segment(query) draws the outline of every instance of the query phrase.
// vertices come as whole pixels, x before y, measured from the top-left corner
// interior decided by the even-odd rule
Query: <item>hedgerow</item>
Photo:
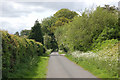
[[[2,49],[3,47],[2,54],[2,77],[4,78],[8,78],[12,76],[9,76],[17,70],[17,66],[21,64],[29,64],[28,67],[28,68],[32,66],[33,63],[35,63],[34,58],[39,58],[36,56],[40,56],[43,55],[45,49],[44,48],[42,44],[38,42],[36,42],[33,40],[29,39],[21,38],[17,36],[9,34],[8,32],[4,31],[0,31],[1,32],[2,32]]]

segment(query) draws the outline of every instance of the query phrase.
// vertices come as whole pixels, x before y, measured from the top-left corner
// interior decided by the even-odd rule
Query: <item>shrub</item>
[[[118,71],[119,67],[117,66],[119,66],[118,61],[119,53],[119,49],[118,49],[120,44],[120,40],[119,42],[117,39],[114,39],[110,40],[106,40],[102,42],[97,44],[93,51],[83,52],[79,51],[75,51],[71,53],[72,60],[79,64],[90,71],[94,73],[99,74],[99,77],[104,78],[117,78],[118,76]],[[107,76],[104,75],[103,77],[101,74],[106,74]],[[97,73],[96,70],[99,71],[101,72],[99,73]]]
[[[10,73],[11,74],[17,70],[16,66],[17,66],[22,63],[23,64],[30,63],[28,64],[33,63],[32,60],[36,57],[42,55],[44,52],[44,48],[42,44],[38,42],[36,42],[33,40],[29,39],[21,38],[17,36],[8,34],[6,31],[1,31],[0,32],[2,32],[2,49],[3,47],[2,56],[2,62],[3,60],[2,65],[3,63],[2,68],[2,72],[3,78],[8,78],[10,77]],[[29,65],[28,66],[29,68]]]
[[[55,37],[57,38],[59,48],[63,47],[63,46],[67,48],[72,51],[78,50],[85,51],[91,50],[98,42],[101,42],[105,40],[115,39],[119,39],[120,29],[118,25],[118,17],[117,12],[111,12],[102,8],[103,7],[97,7],[96,10],[92,11],[87,10],[83,12],[82,16],[78,16],[74,17],[73,21],[69,23],[62,26],[60,26],[56,29],[55,33]],[[92,48],[91,45],[94,43],[95,44]]]

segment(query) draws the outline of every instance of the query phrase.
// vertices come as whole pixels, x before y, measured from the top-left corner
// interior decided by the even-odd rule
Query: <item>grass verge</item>
[[[17,66],[16,65],[17,70],[18,71],[16,71],[8,76],[10,76],[10,78],[32,78],[30,79],[35,78],[46,78],[47,69],[49,57],[43,56],[38,56],[37,58],[35,57],[32,62],[33,63],[26,64],[22,63]]]
[[[46,78],[47,73],[47,69],[49,57],[41,57],[41,61],[38,63],[37,72],[36,70],[37,75],[36,75],[32,78]]]
[[[104,69],[100,69],[94,65],[90,64],[88,63],[90,62],[84,61],[78,61],[76,57],[75,59],[72,55],[68,55],[68,53],[66,56],[67,58],[80,66],[94,75],[98,78],[102,78],[102,80],[109,80],[111,77],[111,76],[108,71]],[[116,78],[111,79],[114,80],[116,80]],[[107,79],[107,78],[108,78],[109,79]]]

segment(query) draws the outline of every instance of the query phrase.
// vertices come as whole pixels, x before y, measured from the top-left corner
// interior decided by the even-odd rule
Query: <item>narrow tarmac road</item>
[[[47,78],[97,78],[95,76],[90,73],[79,66],[67,59],[66,57],[62,56],[59,55],[58,52],[55,52],[51,53],[49,61],[48,68]]]

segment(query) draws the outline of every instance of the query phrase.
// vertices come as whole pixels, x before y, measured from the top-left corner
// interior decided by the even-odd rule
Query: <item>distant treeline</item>
[[[81,15],[80,15],[74,11],[72,11],[68,9],[62,9],[56,12],[54,15],[43,19],[41,23],[39,23],[39,24],[41,28],[40,32],[42,32],[43,39],[43,42],[42,42],[47,49],[53,49],[53,51],[57,51],[58,49],[63,50],[66,52],[69,51],[76,51],[74,50],[86,51],[94,49],[99,42],[99,44],[106,40],[116,39],[120,40],[120,32],[119,21],[118,12],[119,14],[118,8],[117,8],[114,6],[105,5],[104,7],[98,7],[94,10],[87,10],[87,9],[83,12],[81,12]],[[30,30],[22,30],[20,36],[27,36],[27,38],[31,38],[29,36],[32,31]],[[39,37],[36,37],[36,41],[37,39]]]

